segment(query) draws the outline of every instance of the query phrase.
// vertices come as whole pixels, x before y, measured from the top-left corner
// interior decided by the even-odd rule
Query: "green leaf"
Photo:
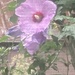
[[[10,17],[10,21],[13,23],[16,23],[18,19],[18,18],[14,13],[14,15]]]
[[[9,36],[3,36],[0,38],[0,42],[4,42],[7,41],[8,37]]]
[[[25,50],[24,49],[22,42],[20,42],[19,45],[19,51]]]
[[[1,74],[4,75],[8,75],[8,68],[7,66],[4,70],[5,71]]]
[[[6,67],[5,71],[5,75],[8,75],[8,67]]]
[[[75,38],[75,24],[69,26],[65,26],[62,30],[62,34],[61,32],[58,38],[58,40],[62,39],[65,35],[65,37],[70,36],[71,36]]]
[[[58,37],[57,37],[53,35],[51,35],[53,40],[56,44],[57,45],[59,45]]]
[[[50,55],[48,55],[48,60],[46,61],[50,64],[53,64],[51,62],[53,61],[56,56],[55,52],[54,54]]]
[[[30,57],[30,55],[27,51],[27,49],[24,54],[25,59],[26,57]]]
[[[31,75],[31,70],[32,70],[36,71],[35,67],[39,66],[38,65],[37,61],[34,61],[29,67],[27,71],[29,75],[30,73]]]
[[[17,3],[20,4],[26,0],[17,0]]]
[[[15,10],[16,6],[17,8],[17,2],[16,1],[12,1],[12,2],[8,4],[7,8],[9,8],[7,9],[11,11]]]
[[[50,50],[50,49],[54,49],[56,46],[54,42],[53,41],[49,41],[49,40],[45,42],[40,48],[40,50],[46,51],[46,52]]]
[[[28,73],[31,74],[31,70],[34,70],[36,72],[37,71],[36,68],[39,67],[41,72],[45,70],[46,66],[45,65],[45,60],[37,57],[34,57],[34,59],[33,63],[29,66]]]
[[[75,18],[67,16],[61,15],[56,15],[54,19],[56,20],[60,20],[63,21],[61,20],[66,19],[74,22],[75,20]]]
[[[48,51],[53,49],[57,49],[57,46],[55,42],[50,40],[47,40],[40,48],[40,50],[42,50],[46,52],[48,52]]]

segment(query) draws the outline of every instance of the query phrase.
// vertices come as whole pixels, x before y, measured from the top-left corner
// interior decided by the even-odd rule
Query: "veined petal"
[[[27,3],[31,6],[33,6],[31,7],[37,11],[41,11],[42,10],[42,6],[43,2],[47,1],[49,0],[26,0],[26,4]]]
[[[32,34],[36,33],[36,27],[35,23],[30,22],[26,21],[25,22],[23,21],[24,22],[20,21],[19,23],[21,31],[24,32],[24,33],[30,35],[28,34]]]
[[[44,30],[48,28],[51,21],[55,15],[57,7],[52,1],[46,1],[43,3],[43,7],[42,12],[44,14],[44,18],[43,19],[39,24],[37,28],[41,30],[43,29]]]
[[[15,14],[20,17],[24,17],[27,18],[27,17],[32,15],[34,12],[34,11],[28,4],[24,3],[23,2],[20,6],[15,9]]]
[[[51,1],[46,1],[43,3],[43,7],[42,12],[43,12],[45,16],[51,16],[53,18],[55,14],[56,12],[57,7],[56,4],[55,4]],[[52,16],[53,14],[53,17]]]

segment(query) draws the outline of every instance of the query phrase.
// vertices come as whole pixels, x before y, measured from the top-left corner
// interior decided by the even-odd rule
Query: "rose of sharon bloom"
[[[52,20],[56,12],[57,7],[56,4],[55,5],[52,1],[48,0],[26,0],[25,2],[21,3],[21,5],[20,6],[16,8],[15,13],[17,15],[20,22],[20,27],[22,32],[31,34],[35,34],[34,33],[43,31],[48,28],[49,25],[51,20]]]
[[[57,7],[56,4],[55,5],[52,1],[48,0],[26,0],[25,2],[21,3],[21,5],[20,6],[16,8],[15,13],[18,17],[18,21],[19,19],[18,24],[18,25],[20,29],[16,30],[18,31],[18,30],[22,32],[20,36],[21,36],[21,40],[23,41],[23,45],[31,55],[35,54],[36,52],[39,48],[40,44],[41,44],[46,41],[46,34],[47,36],[46,29],[48,28],[51,21],[55,15]],[[19,32],[14,33],[16,34]]]

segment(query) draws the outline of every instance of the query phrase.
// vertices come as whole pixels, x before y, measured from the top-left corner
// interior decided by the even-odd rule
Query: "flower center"
[[[41,22],[44,16],[43,15],[41,12],[37,12],[33,14],[33,21],[36,22]]]

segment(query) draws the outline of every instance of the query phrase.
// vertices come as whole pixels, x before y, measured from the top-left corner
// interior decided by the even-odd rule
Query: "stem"
[[[67,50],[66,50],[67,62],[67,75],[69,75],[69,59],[68,55]]]
[[[53,64],[57,58],[61,50],[59,50],[57,54],[56,55],[56,56],[51,63],[50,65],[49,63],[49,65],[46,69],[45,71],[52,67],[53,65]]]
[[[74,41],[72,37],[70,37],[69,48],[70,53],[72,61],[72,64],[75,70],[75,49],[73,43]]]
[[[66,49],[66,53],[65,51],[67,58],[67,75],[69,75],[69,61],[68,52],[69,48],[67,47],[69,47],[68,43],[68,39],[66,38],[65,37],[65,41]]]
[[[70,35],[69,37],[70,38],[65,40],[66,42],[66,46],[70,53],[71,58],[72,62],[72,64],[75,70],[75,50],[73,42],[75,41],[74,39],[73,41],[74,37],[73,39]],[[68,71],[69,69],[69,61],[68,62]],[[67,60],[69,60],[68,58],[67,56]]]

